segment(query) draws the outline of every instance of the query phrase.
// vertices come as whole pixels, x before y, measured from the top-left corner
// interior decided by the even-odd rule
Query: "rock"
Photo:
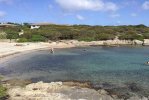
[[[113,100],[113,98],[105,93],[107,92],[103,90],[102,90],[99,92],[103,94],[99,94],[96,90],[93,89],[87,88],[82,88],[83,85],[84,87],[83,83],[69,83],[68,86],[63,84],[62,82],[53,82],[49,83],[37,82],[39,83],[34,83],[30,84],[23,88],[24,87],[15,87],[11,89],[9,89],[8,93],[10,96],[10,100]],[[76,85],[80,84],[79,85],[79,86]]]
[[[108,92],[102,89],[101,89],[97,91],[100,93],[98,94],[105,94],[103,95],[108,94]]]
[[[17,79],[14,79],[10,80],[5,80],[1,82],[5,85],[16,86],[21,86],[21,87],[25,86],[29,84],[31,84],[31,80],[21,80]]]
[[[132,45],[133,43],[133,41],[127,40],[121,40],[115,39],[117,40],[107,40],[103,42],[103,45]]]
[[[127,100],[149,100],[149,99],[145,97],[134,96],[129,99]]]
[[[73,81],[75,82],[71,81],[69,82],[63,82],[64,85],[70,86],[72,86],[70,87],[75,86],[83,88],[91,88],[91,83],[89,82],[81,82]]]
[[[9,100],[125,100],[123,99],[118,99],[116,95],[114,95],[111,97],[105,90],[101,89],[97,91],[94,89],[84,87],[84,84],[85,84],[86,87],[86,83],[83,84],[83,83],[75,82],[77,83],[70,82],[66,83],[58,82],[53,82],[49,83],[37,82],[39,83],[34,83],[30,84],[25,87],[14,87],[8,90],[8,93],[10,97]],[[143,97],[143,98],[136,96],[134,96],[127,100],[148,100],[147,98]]]
[[[144,39],[143,45],[148,46],[149,44],[149,39]]]
[[[133,41],[135,45],[143,45],[143,41],[137,40],[135,40]]]

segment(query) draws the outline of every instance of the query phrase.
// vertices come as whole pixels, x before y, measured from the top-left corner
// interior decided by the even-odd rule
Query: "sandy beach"
[[[24,51],[29,51],[43,49],[48,49],[50,50],[52,48],[65,48],[74,47],[74,45],[70,44],[62,43],[58,43],[54,42],[50,43],[41,43],[43,42],[35,43],[14,43],[0,42],[0,59],[1,59],[8,56],[16,54],[26,52]]]
[[[124,40],[114,39],[114,40],[98,41],[85,42],[85,41],[69,40],[64,40],[53,42],[54,41],[49,42],[45,42],[29,43],[31,42],[27,43],[17,43],[13,42],[15,43],[4,42],[0,42],[0,59],[7,56],[23,52],[28,51],[42,49],[47,48],[51,49],[52,48],[63,48],[80,47],[86,46],[97,45],[101,46],[106,45],[110,46],[123,45],[143,45],[141,44],[147,45],[149,44],[149,40],[147,39],[144,40],[144,42],[137,40],[129,41],[131,40]]]
[[[41,42],[35,43],[12,43],[4,42],[0,42],[0,58],[7,57],[5,56],[16,54],[21,52],[33,50],[47,48],[51,49],[52,48],[67,48],[81,46],[97,45],[102,45],[106,43],[109,44],[132,44],[131,42],[127,41],[122,41],[118,43],[116,42],[118,41],[106,41],[108,42],[101,41],[97,41],[87,42],[81,41],[72,40],[68,41],[60,41],[47,43],[43,42],[45,43]]]

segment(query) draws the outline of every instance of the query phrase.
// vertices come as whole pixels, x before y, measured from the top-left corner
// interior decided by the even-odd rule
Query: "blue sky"
[[[59,24],[79,24],[100,25],[127,25],[142,24],[149,25],[149,0],[0,0],[0,22],[18,22],[20,23],[25,22],[34,23],[43,22],[47,22]]]

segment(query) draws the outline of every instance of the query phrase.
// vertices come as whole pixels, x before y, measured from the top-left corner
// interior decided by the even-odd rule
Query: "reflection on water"
[[[54,81],[65,81],[69,80],[86,81],[90,81],[95,84],[101,84],[106,83],[115,84],[118,86],[128,85],[130,83],[135,83],[148,91],[149,89],[149,66],[145,65],[145,64],[149,59],[149,48],[147,47],[87,47],[83,48],[60,49],[59,49],[55,51],[55,54],[50,54],[50,52],[46,50],[44,51],[39,51],[16,57],[2,64],[0,64],[0,73],[8,78],[12,78],[31,79],[34,81],[47,81],[45,82]]]

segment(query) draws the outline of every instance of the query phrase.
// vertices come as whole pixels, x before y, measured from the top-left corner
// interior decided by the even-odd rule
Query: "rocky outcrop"
[[[103,44],[112,45],[132,45],[133,43],[133,41],[127,40],[108,40],[103,42],[105,43]]]
[[[133,41],[135,45],[143,45],[143,41],[137,40],[135,40]]]
[[[111,97],[108,93],[107,91],[101,89],[97,91],[93,89],[90,88],[86,88],[90,85],[87,83],[83,83],[75,82],[77,83],[69,82],[71,83],[67,82],[61,83],[63,82],[53,82],[49,83],[37,82],[39,83],[34,83],[30,84],[23,88],[24,87],[16,87],[10,88],[8,91],[9,96],[10,94],[10,100],[123,100],[125,99],[120,99]],[[133,97],[127,100],[149,100],[146,98],[141,98],[137,96]]]
[[[149,46],[149,39],[144,39],[144,41],[143,45],[145,46]]]
[[[75,86],[79,83],[74,84],[70,83],[71,84],[67,83],[64,84],[69,84],[68,86],[63,84],[62,82],[55,82],[49,83],[37,82],[39,83],[34,83],[30,84],[23,88],[19,87],[15,87],[9,90],[8,92],[10,96],[10,100],[114,100],[111,96],[107,95],[107,92],[100,91],[100,92],[97,91],[93,89],[86,88],[82,88],[78,86]],[[83,86],[83,85],[84,84],[80,85]]]

